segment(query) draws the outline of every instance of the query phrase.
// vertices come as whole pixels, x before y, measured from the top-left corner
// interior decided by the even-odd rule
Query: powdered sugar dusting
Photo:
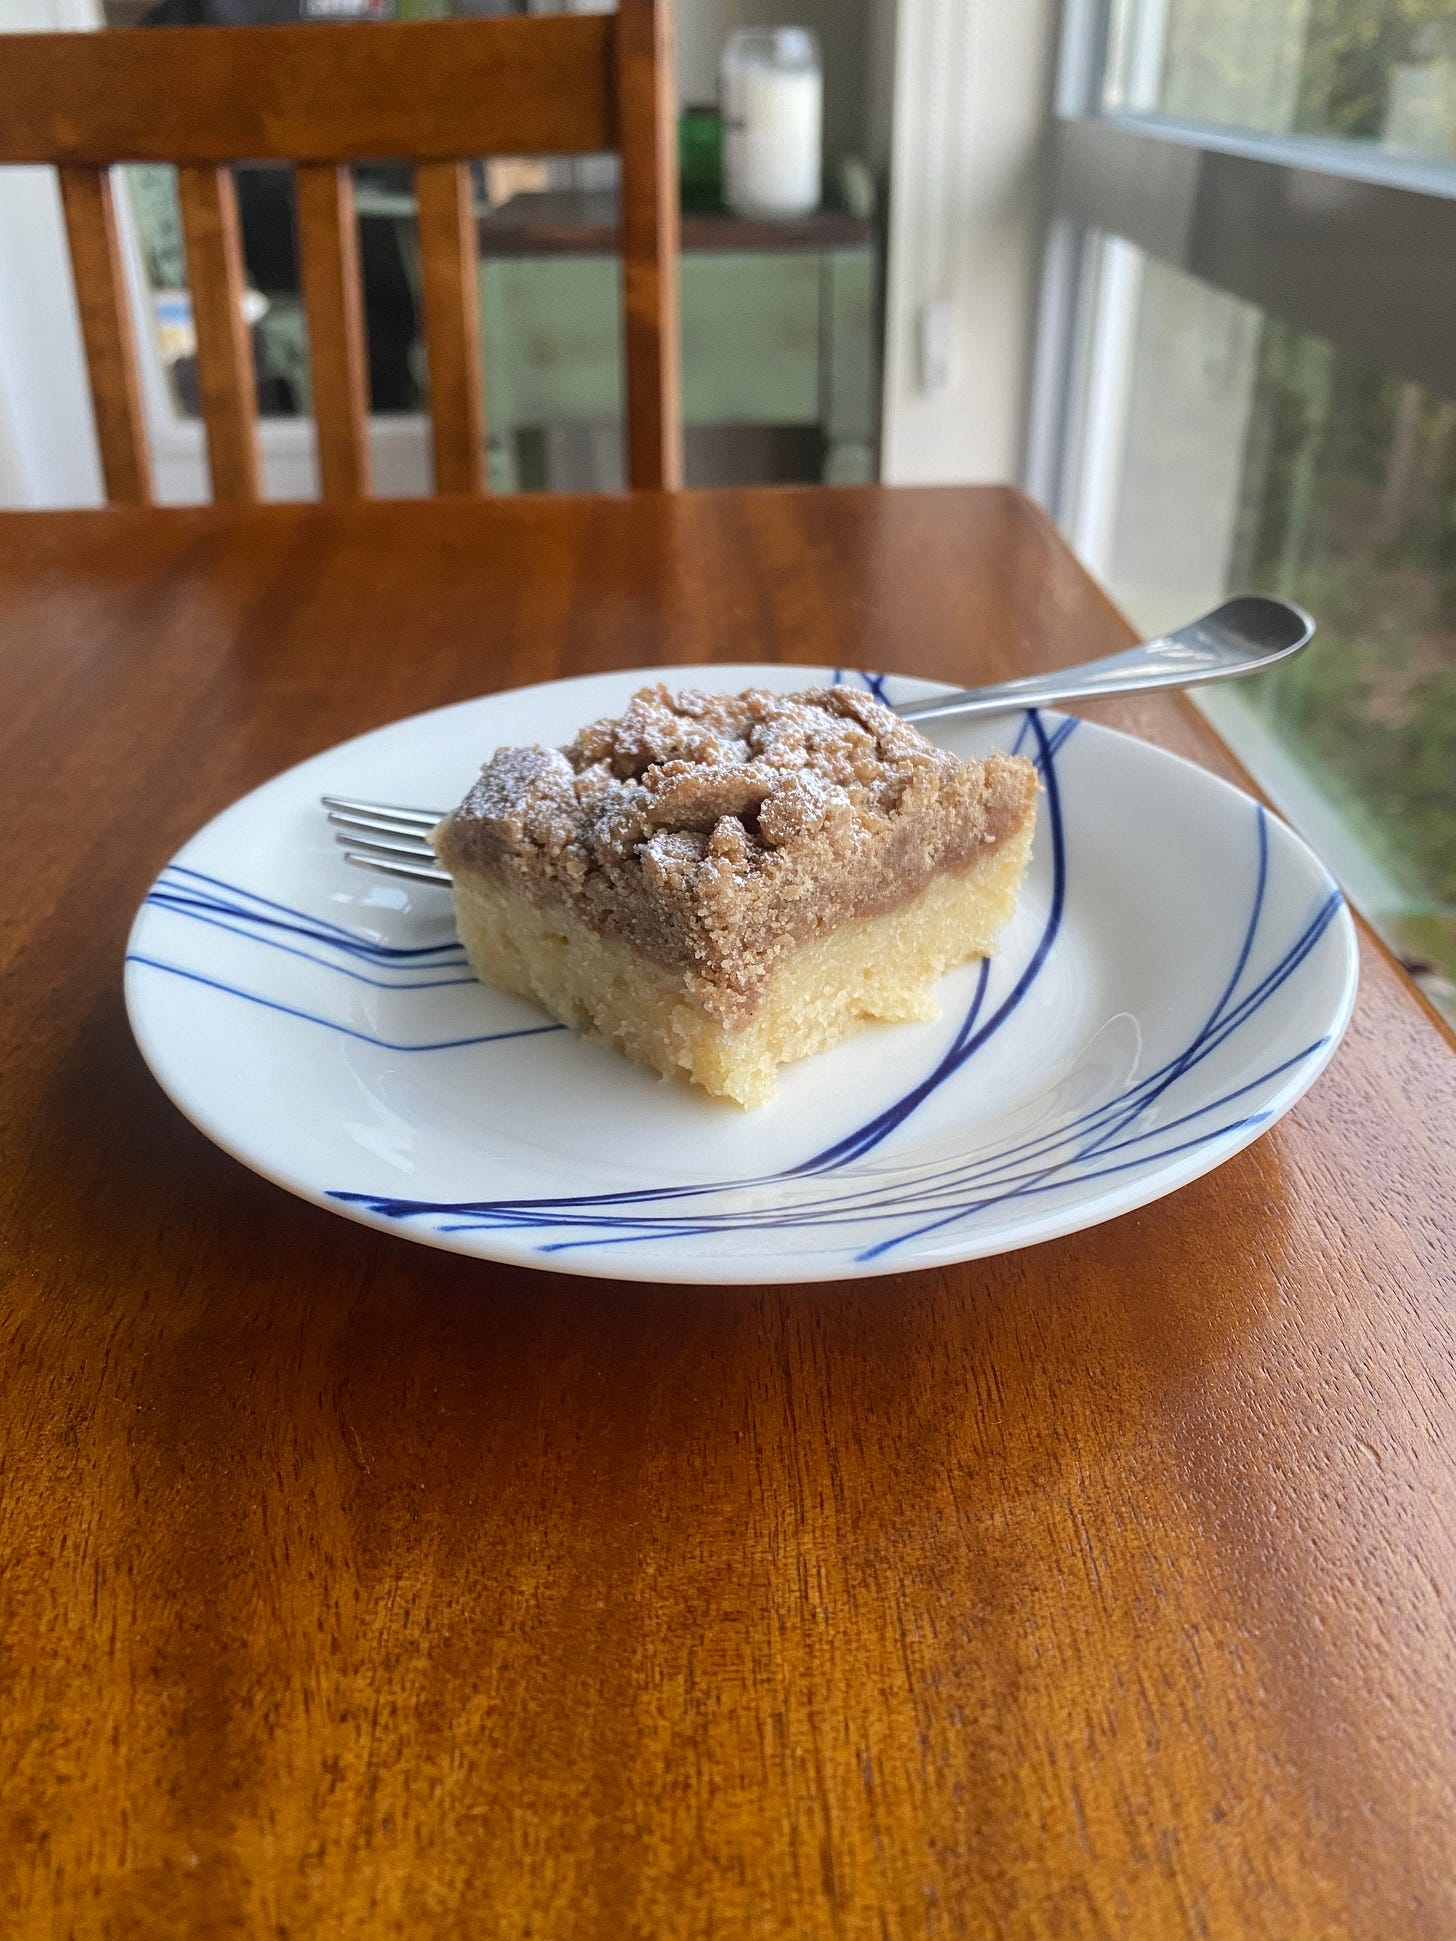
[[[537,900],[565,900],[597,926],[627,936],[655,958],[682,966],[700,1002],[726,1016],[741,1008],[786,947],[849,917],[878,913],[910,900],[937,871],[960,869],[1032,812],[1035,771],[1019,756],[962,763],[859,689],[814,687],[785,697],[759,688],[728,696],[658,685],[639,691],[621,716],[591,723],[563,749],[500,748],[436,839],[446,868],[510,875]]]

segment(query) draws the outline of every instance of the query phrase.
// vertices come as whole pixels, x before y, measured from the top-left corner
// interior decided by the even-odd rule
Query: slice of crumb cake
[[[778,1066],[827,1047],[866,1021],[934,1018],[933,984],[947,968],[990,952],[1015,903],[1034,833],[1036,780],[1030,761],[1000,754],[968,763],[937,747],[865,692],[843,687],[721,695],[654,687],[638,692],[622,716],[586,726],[565,749],[500,748],[433,840],[453,880],[459,934],[480,980],[533,998],[562,1023],[609,1038],[641,1063],[752,1107],[774,1094]]]

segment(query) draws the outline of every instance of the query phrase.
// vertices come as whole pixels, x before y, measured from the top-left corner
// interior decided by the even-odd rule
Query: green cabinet
[[[843,483],[871,479],[876,416],[873,252],[863,249],[702,251],[682,255],[680,290],[684,418],[688,425],[820,426],[826,439],[826,476]],[[621,267],[612,255],[487,257],[481,266],[482,324],[488,422],[501,485],[512,484],[514,434],[577,424],[618,423],[622,417]]]

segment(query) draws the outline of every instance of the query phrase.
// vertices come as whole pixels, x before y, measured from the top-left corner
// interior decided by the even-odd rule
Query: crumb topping
[[[984,762],[961,762],[863,691],[842,687],[808,689],[786,696],[758,689],[726,696],[657,686],[641,689],[621,716],[592,722],[563,749],[499,748],[465,799],[435,833],[436,846],[446,869],[504,875],[540,902],[566,902],[598,927],[625,936],[653,957],[683,969],[696,1000],[725,1019],[743,1011],[784,950],[847,919],[884,913],[912,899],[937,872],[962,870],[1034,811],[1035,773],[1028,760],[996,754]]]

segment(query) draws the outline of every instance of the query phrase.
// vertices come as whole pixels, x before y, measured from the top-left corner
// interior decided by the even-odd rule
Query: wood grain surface
[[[153,482],[136,358],[134,334],[116,219],[113,182],[108,169],[62,165],[58,173],[104,483],[109,500],[145,506],[153,499]]]
[[[213,499],[221,502],[248,503],[261,498],[261,470],[257,424],[257,401],[251,335],[243,310],[246,279],[235,179],[229,167],[184,165],[176,173],[186,252],[187,276],[196,333],[198,379]]]
[[[201,28],[189,26],[116,29],[84,41],[69,33],[6,35],[0,163],[155,161],[216,164],[238,161],[450,160],[487,154],[594,152],[616,147],[613,55],[616,22],[604,14],[535,19],[372,21],[368,35],[338,36],[336,23]]]
[[[369,398],[366,325],[363,308],[358,231],[352,173],[346,166],[304,163],[293,171],[298,249],[307,314],[309,353],[321,496],[327,500],[367,495],[371,481],[371,455],[368,431]]]
[[[678,277],[679,205],[677,98],[670,0],[626,0],[618,9],[615,70],[621,159],[620,210],[628,483],[634,488],[676,489],[684,482]]]
[[[478,492],[483,489],[485,425],[479,315],[479,279],[469,166],[457,161],[420,164],[415,171],[421,309],[426,342],[427,378],[435,485],[438,492]]]
[[[393,717],[509,684],[623,665],[787,657],[973,681],[1112,650],[1126,633],[1037,512],[1006,490],[812,490],[7,516],[0,524],[0,773],[4,782],[0,1169],[0,1933],[30,1936],[955,1937],[1447,1937],[1456,1931],[1456,1395],[1452,1199],[1453,1049],[1388,957],[1368,941],[1350,1036],[1307,1098],[1249,1150],[1173,1197],[1090,1232],[966,1267],[835,1286],[681,1290],[488,1267],[337,1220],[251,1175],[181,1119],[143,1069],[122,1015],[120,960],[131,915],[157,869],[199,824],[279,768]],[[1162,697],[1097,712],[1223,772],[1232,763],[1190,705]]]

